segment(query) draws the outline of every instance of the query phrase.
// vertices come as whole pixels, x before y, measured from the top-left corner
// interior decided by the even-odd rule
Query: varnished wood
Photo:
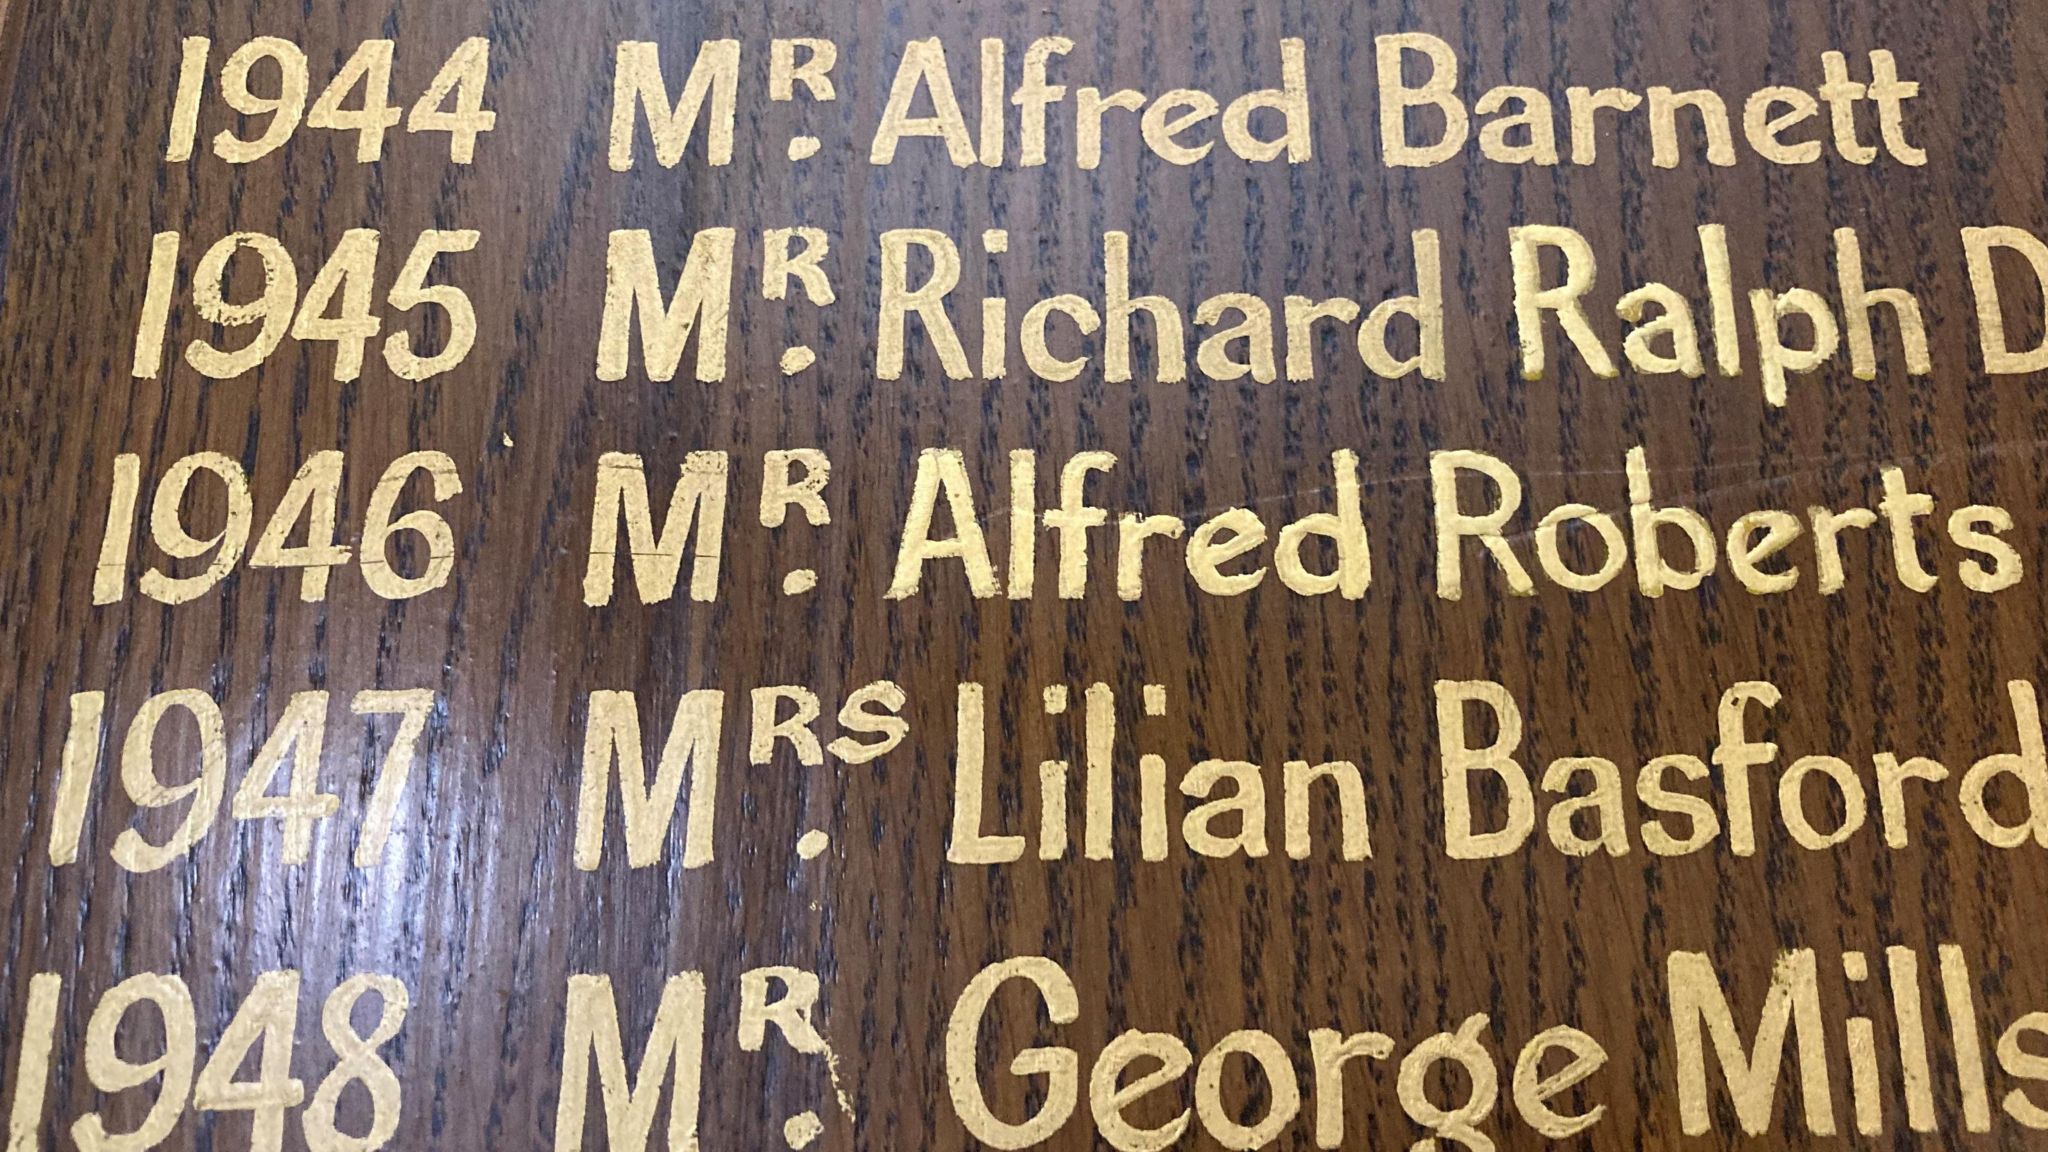
[[[1568,1102],[1610,1109],[1583,1148],[1839,1148],[1803,1131],[1784,1097],[1773,1136],[1746,1142],[1720,1102],[1713,1136],[1680,1137],[1662,962],[1676,948],[1709,952],[1753,1013],[1777,950],[1960,946],[1982,960],[1987,1020],[2048,1007],[2042,856],[1984,847],[1951,806],[1930,805],[1901,853],[1871,834],[1828,854],[1767,834],[1759,855],[1449,863],[1439,851],[1432,682],[1500,679],[1528,709],[1528,763],[1588,751],[1622,760],[1711,747],[1713,706],[1729,682],[1769,678],[1787,691],[1771,734],[1786,750],[1935,755],[1955,769],[2011,743],[2006,680],[2048,681],[2042,577],[1997,598],[1890,583],[1878,534],[1852,543],[1844,593],[1754,599],[1725,581],[1699,594],[1506,597],[1496,580],[1456,604],[1433,597],[1427,454],[1445,446],[1496,451],[1531,477],[1531,502],[1624,506],[1624,451],[1646,444],[1663,485],[1725,522],[1747,508],[1874,503],[1879,465],[1899,462],[1925,491],[2012,508],[2023,553],[2048,558],[2047,392],[1977,371],[1958,229],[2000,222],[2048,233],[2048,29],[2024,3],[1424,0],[1420,3],[760,3],[533,0],[189,5],[0,1],[9,54],[0,161],[0,825],[0,1041],[9,1064],[31,974],[67,974],[45,1143],[98,1104],[77,1055],[92,995],[139,970],[182,973],[209,1043],[261,970],[304,972],[298,1075],[314,1081],[332,1059],[317,1035],[317,998],[351,971],[400,975],[415,1004],[393,1058],[405,1085],[399,1148],[518,1150],[551,1146],[566,977],[611,973],[629,1029],[644,1029],[670,973],[701,968],[716,991],[760,963],[815,969],[857,1121],[839,1116],[818,1062],[736,1052],[729,994],[714,996],[703,1127],[707,1152],[779,1146],[785,1117],[817,1109],[827,1149],[964,1148],[938,1050],[953,997],[980,966],[1009,955],[1051,955],[1082,987],[1083,1024],[1057,1030],[1007,998],[991,1054],[1057,1038],[1091,1055],[1126,1026],[1176,1032],[1201,1047],[1250,1025],[1299,1043],[1325,1025],[1416,1039],[1484,1011],[1496,1051],[1560,1022],[1601,1037],[1614,1062]],[[1447,382],[1368,380],[1353,360],[1313,385],[948,382],[923,352],[899,382],[874,378],[875,233],[912,224],[1013,236],[1002,284],[1018,300],[1100,284],[1100,231],[1130,230],[1140,282],[1179,301],[1227,290],[1387,295],[1409,286],[1409,230],[1441,230],[1452,297]],[[1377,556],[1367,599],[1208,598],[1169,578],[1126,607],[1100,579],[1083,602],[974,600],[950,574],[912,602],[883,599],[917,451],[958,446],[985,492],[1002,492],[1008,449],[1117,452],[1113,509],[1317,511],[1332,449],[1360,452]],[[1380,165],[1366,79],[1373,35],[1413,27],[1452,39],[1482,82],[1755,87],[1783,76],[1817,84],[1819,51],[1889,47],[1920,82],[1930,167],[1654,168],[1639,136],[1598,168],[1539,171],[1463,162],[1409,175]],[[223,698],[240,766],[295,690],[428,686],[442,695],[389,864],[347,867],[365,784],[329,773],[344,801],[302,869],[281,869],[275,830],[223,821],[186,867],[131,877],[105,855],[134,814],[104,765],[79,864],[50,866],[47,819],[70,693],[103,687],[121,717],[152,691],[199,685]],[[1031,765],[1079,748],[1040,714],[1040,687],[1108,682],[1131,708],[1120,758],[1356,759],[1368,776],[1374,859],[946,865],[954,684],[991,684],[992,745],[1007,759],[997,810],[1020,819]],[[1928,310],[1938,374],[1858,382],[1841,365],[1797,382],[1785,410],[1766,410],[1753,380],[1598,379],[1576,366],[1533,384],[1516,375],[1505,235],[1516,222],[1569,223],[1614,260],[1609,274],[1700,290],[1694,228],[1726,223],[1741,285],[1830,285],[1829,230],[1855,224],[1882,283],[1911,283]],[[479,302],[480,340],[461,371],[413,386],[375,363],[349,385],[297,343],[237,381],[127,374],[152,232],[271,232],[307,263],[357,226],[479,228],[484,243],[448,266]],[[325,605],[300,604],[295,577],[246,569],[194,604],[91,606],[89,590],[114,455],[140,453],[146,476],[199,449],[239,458],[267,510],[307,453],[347,449],[346,523],[356,523],[381,464],[418,447],[446,450],[462,469],[454,585],[394,606],[339,568]],[[1311,165],[1174,167],[1113,148],[1101,170],[955,171],[940,156],[870,168],[865,144],[903,39],[936,34],[966,60],[980,36],[1069,35],[1068,82],[1236,92],[1271,81],[1276,35],[1308,40],[1318,154]],[[631,688],[662,715],[687,690],[802,684],[828,700],[884,676],[909,692],[914,740],[862,769],[753,767],[729,737],[714,866],[576,871],[569,860],[586,697]],[[398,92],[416,92],[462,37],[491,36],[496,126],[465,171],[396,134],[383,164],[341,163],[316,141],[249,168],[161,162],[181,34],[294,39],[325,76],[362,37],[398,39]],[[607,232],[647,226],[671,269],[696,227],[736,225],[751,268],[761,228],[806,222],[832,231],[839,303],[821,314],[738,295],[733,376],[720,385],[594,379]],[[704,448],[732,451],[737,478],[719,602],[585,608],[580,597],[591,479],[600,452],[638,452],[659,475]],[[612,45],[729,35],[753,52],[735,164],[611,174],[604,159]],[[832,455],[834,524],[768,533],[752,523],[762,450],[809,444]],[[836,105],[768,104],[753,70],[774,34],[831,36],[842,53]],[[1422,1135],[1395,1106],[1392,1064],[1354,1075],[1349,1148],[1403,1148]],[[1913,1139],[1888,1088],[1886,1148],[2031,1147],[2016,1127],[1965,1139],[1942,1071],[1943,1135]],[[168,1148],[239,1147],[247,1120],[185,1118]],[[329,762],[368,775],[384,747],[337,723]],[[1491,1129],[1508,1149],[1548,1147],[1502,1109]],[[785,380],[776,359],[798,339],[819,351],[818,366]],[[1168,687],[1172,719],[1135,718],[1144,683]],[[823,860],[798,863],[793,843],[811,826],[832,835]],[[783,572],[816,567],[818,591],[784,598]],[[799,130],[826,141],[802,166],[782,154]],[[1053,1148],[1092,1146],[1085,1106]],[[998,1107],[1021,1116],[1025,1094],[999,1075]],[[183,308],[172,345],[205,329]]]

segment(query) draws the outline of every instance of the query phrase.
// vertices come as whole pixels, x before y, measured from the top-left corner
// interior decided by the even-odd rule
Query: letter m
[[[622,41],[617,45],[608,162],[612,171],[625,172],[632,168],[637,113],[644,107],[658,162],[664,169],[678,165],[708,96],[711,103],[707,145],[708,160],[711,165],[727,165],[732,159],[740,52],[740,41],[728,39],[702,42],[678,101],[671,106],[659,63],[658,45],[649,41]]]
[[[637,698],[630,691],[595,691],[589,695],[573,858],[578,870],[596,870],[601,860],[613,768],[616,761],[629,868],[644,868],[661,862],[686,771],[691,776],[682,867],[698,868],[713,860],[713,835],[723,691],[705,689],[687,693],[680,701],[651,784],[647,778]]]
[[[725,452],[692,452],[684,459],[664,522],[657,528],[653,520],[643,461],[637,454],[604,453],[599,460],[592,516],[591,540],[584,584],[584,602],[592,608],[609,604],[614,590],[620,520],[625,522],[635,588],[643,603],[659,603],[671,598],[680,573],[684,548],[694,528],[696,543],[691,572],[690,599],[706,603],[716,599],[722,549],[723,518],[728,486],[728,461]]]
[[[604,303],[597,351],[596,376],[604,382],[624,380],[630,360],[630,340],[634,319],[638,315],[645,371],[652,382],[673,380],[692,332],[698,332],[695,378],[700,382],[720,382],[725,374],[727,329],[730,310],[735,229],[725,227],[702,229],[695,234],[674,294],[664,303],[649,230],[615,230],[609,235]]]
[[[663,1083],[673,1077],[669,1114],[667,1148],[673,1152],[696,1149],[704,1040],[705,982],[701,972],[689,971],[668,978],[637,1074],[629,1076],[610,976],[577,974],[569,978],[563,1057],[554,1144],[555,1152],[581,1152],[591,1064],[596,1063],[604,1107],[607,1147],[617,1152],[646,1152]]]
[[[1675,1033],[1682,1130],[1688,1135],[1704,1135],[1710,1127],[1702,1024],[1712,1040],[1741,1129],[1751,1136],[1761,1135],[1770,1127],[1787,1032],[1796,1026],[1801,1093],[1807,1127],[1815,1134],[1830,1135],[1835,1131],[1813,950],[1799,949],[1779,956],[1752,1046],[1746,1051],[1712,962],[1704,953],[1672,952],[1667,961],[1670,1009]]]

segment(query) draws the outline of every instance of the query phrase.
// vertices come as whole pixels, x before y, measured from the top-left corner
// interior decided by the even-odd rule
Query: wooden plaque
[[[0,1090],[9,1152],[697,1149],[2030,1149],[2048,1146],[2048,632],[2048,26],[2031,0],[1423,2],[481,0],[0,1],[0,906]]]

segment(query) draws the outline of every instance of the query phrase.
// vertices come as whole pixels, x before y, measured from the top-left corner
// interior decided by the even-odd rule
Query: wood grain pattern
[[[1879,465],[1899,462],[1925,491],[2010,507],[2023,553],[2048,558],[2048,391],[1977,372],[1958,229],[1996,222],[2048,233],[2048,24],[2010,0],[1691,3],[1687,0],[971,3],[503,0],[433,3],[0,3],[8,69],[0,133],[0,813],[0,1042],[12,1058],[31,974],[67,973],[46,1143],[99,1103],[77,1055],[91,996],[135,971],[179,971],[194,989],[205,1044],[262,970],[298,967],[307,985],[296,1074],[313,1082],[331,1059],[314,1029],[318,996],[355,970],[400,975],[415,1006],[392,1056],[406,1085],[398,1148],[549,1148],[568,974],[610,972],[629,1029],[645,1029],[669,973],[701,968],[716,991],[759,963],[815,969],[857,1121],[837,1116],[817,1061],[733,1050],[731,996],[713,995],[704,1148],[778,1147],[784,1117],[816,1108],[830,1149],[964,1148],[939,1053],[951,999],[980,966],[1012,954],[1053,956],[1082,988],[1083,1022],[1060,1030],[1008,999],[991,1053],[1058,1038],[1090,1055],[1127,1026],[1178,1032],[1201,1049],[1233,1029],[1379,1028],[1407,1043],[1483,1011],[1497,1050],[1565,1021],[1606,1041],[1615,1063],[1567,1101],[1610,1109],[1581,1148],[1750,1148],[1719,1101],[1714,1136],[1680,1136],[1662,965],[1674,948],[1709,952],[1752,1012],[1776,949],[1958,945],[1980,958],[1987,1020],[2048,1007],[2047,861],[1982,845],[1951,805],[1928,805],[1905,852],[1870,834],[1827,854],[1766,834],[1757,857],[1443,859],[1430,684],[1486,676],[1512,688],[1532,725],[1526,763],[1589,751],[1623,762],[1711,747],[1714,702],[1732,681],[1767,678],[1787,690],[1771,734],[1787,750],[1924,753],[1957,767],[2011,744],[2006,680],[2048,681],[2043,579],[1995,598],[1883,580],[1879,537],[1851,542],[1844,593],[1754,599],[1729,582],[1652,602],[1633,594],[1433,597],[1427,456],[1443,446],[1496,451],[1530,477],[1532,503],[1624,506],[1623,453],[1646,444],[1662,484],[1724,523],[1748,508],[1874,503]],[[1441,230],[1451,299],[1449,380],[1378,382],[1349,360],[1314,385],[952,382],[921,352],[901,381],[874,378],[875,233],[912,224],[1013,236],[1000,284],[1017,300],[1099,284],[1101,231],[1128,229],[1141,282],[1178,301],[1226,290],[1384,295],[1407,289],[1409,230]],[[1083,602],[973,600],[955,577],[904,603],[882,598],[918,450],[958,446],[984,491],[1001,492],[1009,449],[1115,451],[1112,509],[1317,511],[1332,449],[1360,453],[1377,547],[1367,599],[1207,598],[1165,579],[1128,607],[1100,579]],[[1652,168],[1641,136],[1595,169],[1520,170],[1468,162],[1407,174],[1380,165],[1366,82],[1374,34],[1426,29],[1454,41],[1480,82],[1756,87],[1782,76],[1817,83],[1819,51],[1889,47],[1920,81],[1930,167]],[[1374,859],[946,865],[954,684],[991,684],[992,742],[1010,762],[997,808],[1020,819],[1030,764],[1078,751],[1078,725],[1040,716],[1040,687],[1108,682],[1132,708],[1119,758],[1353,759],[1367,771]],[[1798,382],[1780,411],[1744,381],[1516,375],[1505,234],[1517,222],[1569,223],[1617,258],[1611,275],[1700,291],[1694,228],[1727,224],[1739,285],[1830,285],[1829,230],[1853,223],[1884,283],[1911,283],[1928,311],[1938,374],[1860,382],[1839,365]],[[325,783],[344,797],[303,869],[279,868],[275,830],[223,822],[185,867],[129,876],[105,852],[135,815],[104,766],[79,864],[53,869],[44,848],[69,693],[103,687],[119,717],[152,691],[196,685],[225,700],[233,762],[244,765],[294,690],[428,686],[442,695],[388,864],[351,870],[349,834],[383,744],[337,723]],[[131,380],[127,368],[152,232],[267,231],[307,262],[354,228],[476,227],[485,241],[455,266],[479,302],[480,339],[460,372],[413,386],[374,366],[348,385],[298,343],[238,380]],[[267,509],[309,452],[347,449],[346,523],[357,522],[381,463],[419,447],[448,451],[463,471],[453,586],[395,605],[338,569],[326,604],[300,604],[292,577],[247,570],[194,604],[89,604],[113,455],[139,452],[147,476],[200,449],[239,458]],[[865,141],[904,39],[1071,36],[1070,82],[1235,92],[1271,82],[1276,36],[1308,41],[1318,157],[1307,166],[1170,165],[1115,147],[1098,171],[869,167]],[[906,687],[915,738],[865,768],[752,767],[729,735],[713,868],[574,871],[569,854],[587,693],[631,688],[662,715],[685,692],[802,683],[828,700],[882,676]],[[160,161],[181,35],[289,37],[328,75],[362,37],[398,39],[397,91],[416,92],[462,37],[489,35],[497,126],[464,170],[397,139],[382,165],[353,165],[317,142],[245,168]],[[735,225],[752,268],[762,228],[805,222],[832,230],[838,305],[817,313],[738,294],[732,378],[718,386],[593,379],[607,232],[647,226],[670,269],[696,227]],[[836,39],[841,99],[828,107],[745,101],[735,164],[611,174],[603,160],[614,43],[783,35]],[[597,455],[637,451],[662,475],[699,448],[731,450],[737,478],[719,602],[584,608],[579,587]],[[831,527],[754,528],[762,450],[818,445],[835,463]],[[1405,1148],[1423,1134],[1395,1106],[1392,1064],[1356,1077],[1347,1148]],[[2023,1130],[1962,1136],[1942,1068],[1943,1134],[1912,1138],[1889,1085],[1887,1148],[2027,1148]],[[168,1148],[240,1147],[247,1120],[186,1118]],[[1782,1096],[1771,1148],[1840,1147],[1803,1131]],[[1503,1108],[1491,1129],[1504,1148],[1547,1147]],[[819,351],[817,367],[784,380],[776,358],[798,340]],[[1144,683],[1167,686],[1172,718],[1135,717]],[[821,861],[799,863],[792,846],[812,826],[833,838]],[[818,592],[784,598],[783,572],[817,568]],[[1050,1147],[1092,1147],[1085,1108]],[[991,1077],[1007,1116],[1031,1103],[1013,1080]],[[803,130],[826,148],[799,166],[782,149]],[[1154,1123],[1187,1103],[1168,1092],[1141,1110]],[[172,341],[204,330],[181,308]]]

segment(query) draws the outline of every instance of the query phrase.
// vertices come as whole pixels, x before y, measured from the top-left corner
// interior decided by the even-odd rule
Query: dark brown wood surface
[[[352,971],[395,973],[414,1008],[389,1055],[405,1086],[398,1148],[529,1150],[551,1147],[568,975],[610,973],[629,1035],[644,1032],[668,974],[699,968],[713,990],[702,1127],[706,1152],[780,1146],[783,1119],[815,1108],[825,1149],[963,1148],[939,1050],[952,999],[982,965],[1017,954],[1056,958],[1081,987],[1082,1021],[1051,1028],[1022,993],[1002,999],[983,1074],[1012,1119],[1028,1099],[991,1061],[1037,1039],[1093,1053],[1127,1026],[1179,1033],[1198,1053],[1235,1028],[1262,1026],[1305,1057],[1309,1028],[1382,1029],[1406,1047],[1479,1011],[1505,1076],[1522,1041],[1570,1022],[1604,1041],[1612,1062],[1566,1101],[1609,1108],[1583,1148],[1841,1147],[1801,1126],[1789,1069],[1771,1136],[1748,1142],[1717,1092],[1713,1135],[1681,1137],[1663,963],[1673,949],[1711,953],[1750,1022],[1779,948],[1817,948],[1828,995],[1891,1026],[1876,986],[1845,990],[1838,953],[1959,943],[1976,963],[1987,1029],[2048,1005],[2047,861],[1983,845],[1947,801],[1916,812],[1911,850],[1887,850],[1873,828],[1830,853],[1799,850],[1769,816],[1775,771],[1759,775],[1760,853],[1567,860],[1543,846],[1485,865],[1443,857],[1432,681],[1496,678],[1524,705],[1526,765],[1588,752],[1633,768],[1662,751],[1708,752],[1721,690],[1765,678],[1787,693],[1767,731],[1788,752],[1928,754],[1956,769],[2013,744],[2007,680],[2048,681],[2042,577],[1996,597],[1898,586],[1878,531],[1849,539],[1844,592],[1755,598],[1721,577],[1697,593],[1505,596],[1493,575],[1457,604],[1434,597],[1427,454],[1476,447],[1517,464],[1539,508],[1571,499],[1624,510],[1623,453],[1646,444],[1661,488],[1725,523],[1749,508],[1875,504],[1879,466],[1896,462],[1947,508],[1978,500],[2011,508],[2022,554],[2048,561],[2048,391],[1980,372],[1958,229],[1999,222],[2048,233],[2048,28],[2025,3],[1412,0],[1408,3],[753,3],[550,0],[147,3],[14,0],[0,53],[0,844],[0,1047],[10,1073],[31,974],[66,975],[42,1147],[70,1147],[70,1120],[101,1105],[79,1055],[93,997],[136,971],[179,972],[194,990],[203,1052],[262,970],[303,971],[298,1074],[312,1085],[331,1059],[317,1036],[318,998]],[[1100,232],[1129,230],[1137,282],[1190,305],[1219,290],[1382,297],[1409,288],[1408,231],[1443,233],[1450,315],[1448,380],[1376,381],[1347,356],[1313,384],[1036,382],[947,381],[921,342],[902,380],[874,376],[875,234],[904,225],[1012,233],[1000,283],[1015,300],[1100,289]],[[1457,44],[1478,85],[1815,86],[1822,50],[1890,48],[1924,89],[1915,116],[1931,165],[1653,168],[1641,133],[1596,168],[1518,169],[1467,159],[1416,174],[1381,166],[1368,79],[1374,35],[1428,30]],[[1100,532],[1086,599],[974,600],[951,569],[906,603],[883,598],[918,451],[957,446],[985,494],[1004,491],[1009,449],[1039,450],[1042,500],[1067,454],[1105,447],[1122,461],[1095,489],[1113,512],[1321,511],[1332,449],[1359,452],[1376,555],[1367,598],[1207,597],[1176,576],[1120,603]],[[948,866],[954,684],[989,683],[1000,814],[1023,819],[1032,764],[1079,751],[1079,716],[1043,717],[1040,688],[1110,683],[1125,707],[1119,795],[1134,798],[1137,752],[1257,761],[1354,759],[1367,774],[1374,858],[1078,862]],[[1876,283],[1911,285],[1927,309],[1937,373],[1909,379],[1889,341],[1875,383],[1831,364],[1767,409],[1754,380],[1518,375],[1506,258],[1512,224],[1568,223],[1608,258],[1602,293],[1651,277],[1700,295],[1696,226],[1727,224],[1738,287],[1833,284],[1828,232],[1858,227]],[[142,698],[196,686],[224,701],[234,782],[294,691],[428,686],[441,695],[386,863],[351,869],[352,831],[385,737],[336,721],[322,783],[344,797],[302,868],[283,867],[275,828],[223,819],[185,864],[131,876],[107,857],[120,828],[168,831],[165,813],[136,813],[103,763],[78,864],[50,865],[47,822],[72,692],[109,692],[109,758]],[[308,270],[351,227],[480,229],[483,243],[448,268],[478,303],[479,341],[460,371],[411,385],[371,358],[359,381],[334,384],[326,350],[291,341],[256,372],[214,383],[175,361],[153,382],[127,372],[153,232],[275,234]],[[295,575],[246,568],[192,604],[90,603],[114,455],[137,452],[148,478],[188,452],[223,451],[250,470],[260,524],[305,455],[332,446],[349,454],[343,525],[356,524],[382,464],[411,449],[445,450],[460,466],[455,581],[439,593],[392,604],[341,567],[324,604],[301,604]],[[1276,82],[1275,37],[1308,41],[1317,156],[1309,165],[1164,165],[1122,138],[1098,171],[953,169],[931,141],[873,168],[865,147],[905,39],[939,35],[967,77],[977,39],[1068,35],[1067,83],[1237,92]],[[723,687],[738,725],[753,686],[808,684],[828,703],[877,677],[905,686],[914,738],[865,767],[749,766],[742,728],[728,726],[713,866],[650,868],[570,866],[587,694],[635,689],[661,733],[680,692]],[[181,35],[291,38],[326,77],[363,37],[398,40],[397,93],[416,93],[463,37],[490,36],[496,125],[465,170],[398,134],[372,166],[316,133],[249,167],[162,162]],[[580,588],[597,456],[634,451],[665,477],[694,449],[730,450],[736,476],[718,602],[584,607]],[[592,373],[609,230],[649,227],[665,269],[710,225],[741,230],[732,373],[722,384],[598,382]],[[613,45],[659,39],[676,61],[711,36],[740,37],[749,51],[736,162],[614,174],[604,164]],[[816,970],[856,1121],[839,1114],[819,1061],[732,1045],[738,973],[775,962]],[[760,228],[827,227],[839,303],[820,312],[759,299]],[[817,445],[833,458],[831,526],[755,527],[761,451]],[[770,36],[827,35],[840,45],[836,104],[770,104],[760,94]],[[1424,1135],[1397,1107],[1392,1062],[1353,1074],[1348,1148],[1403,1148]],[[1888,1070],[1884,1148],[2026,1148],[2040,1138],[2009,1123],[1966,1137],[1940,1063],[1941,1133],[1914,1137]],[[166,1148],[242,1147],[248,1120],[187,1114]],[[1504,1148],[1547,1146],[1503,1105],[1487,1127]],[[1148,722],[1135,706],[1143,683],[1166,685],[1172,716]],[[785,380],[776,358],[802,340],[818,365]],[[793,844],[810,827],[832,837],[821,860],[799,862]],[[1092,1146],[1086,1103],[1051,1146]],[[1836,1115],[1846,1128],[1848,1068],[1834,1033]],[[792,567],[821,573],[809,596],[781,594]],[[825,140],[802,165],[783,155],[795,132]],[[207,331],[181,304],[169,347]],[[1141,1110],[1154,1123],[1186,1103],[1184,1089]],[[132,1126],[147,1091],[107,1113]],[[1282,1146],[1313,1146],[1306,1114]]]

